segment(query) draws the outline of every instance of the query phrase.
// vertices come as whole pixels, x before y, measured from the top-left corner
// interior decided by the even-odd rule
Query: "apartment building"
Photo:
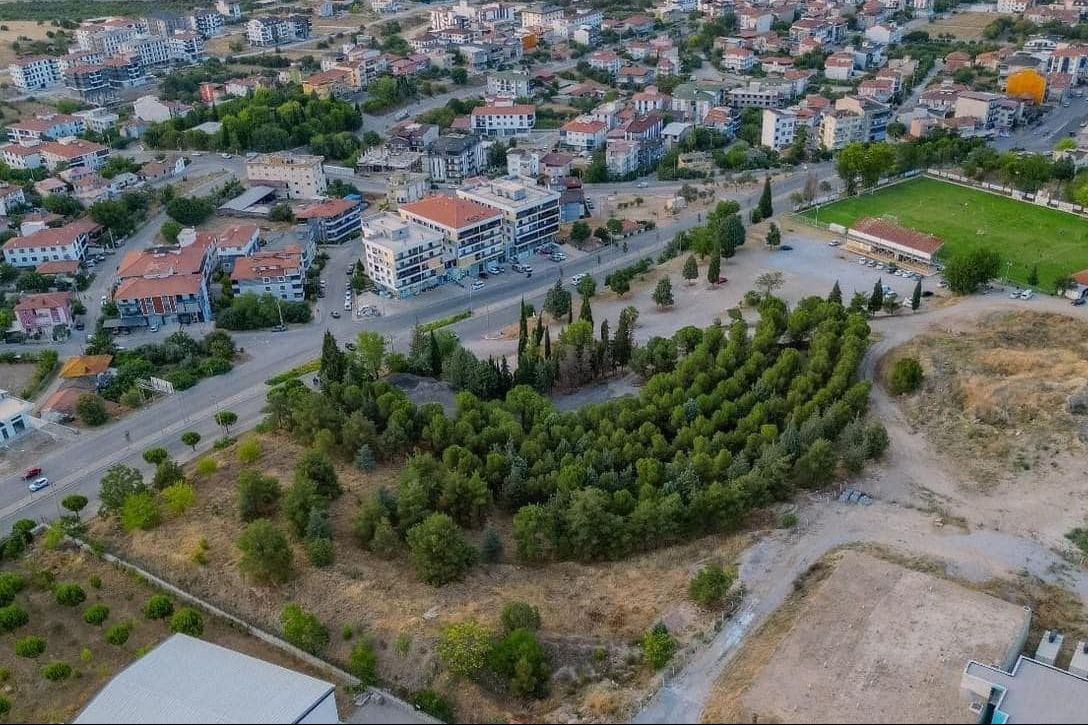
[[[262,154],[246,160],[247,179],[253,184],[267,185],[286,190],[289,199],[314,199],[326,195],[327,182],[323,166],[323,156],[296,154],[288,152],[275,152],[277,153]]]
[[[118,114],[102,107],[96,107],[89,109],[75,112],[73,116],[82,119],[87,130],[97,133],[104,133],[116,127],[120,118]]]
[[[984,128],[991,129],[997,126],[1000,102],[1004,97],[998,94],[969,91],[965,91],[956,98],[954,109],[954,118],[971,117],[977,119]]]
[[[192,230],[183,230],[179,237],[179,242],[183,242],[188,238],[203,245],[211,245],[215,248],[216,262],[229,271],[233,270],[235,262],[239,259],[253,254],[260,249],[260,229],[255,223],[240,223],[209,231],[196,232]]]
[[[308,225],[311,239],[321,243],[339,243],[356,235],[359,230],[359,221],[364,205],[362,201],[349,199],[331,199],[307,206],[295,213],[296,219]]]
[[[122,43],[121,52],[128,56],[136,58],[141,67],[151,67],[169,64],[172,59],[169,45],[166,38],[162,37],[145,35],[135,37]]]
[[[363,242],[363,260],[367,275],[377,286],[399,297],[412,296],[437,285],[444,277],[444,233],[404,219],[388,211],[361,219]]]
[[[872,99],[855,96],[846,96],[835,101],[835,109],[848,111],[863,117],[863,129],[860,141],[883,141],[886,137],[886,128],[891,119],[892,115],[890,106]]]
[[[149,33],[162,38],[171,37],[175,31],[189,29],[189,23],[188,18],[171,10],[155,9],[143,15],[143,23]]]
[[[53,140],[81,135],[86,129],[85,123],[82,118],[72,115],[56,113],[49,113],[38,115],[26,120],[8,125],[7,132],[8,138],[11,142],[26,146],[33,146],[49,140]]]
[[[25,146],[13,143],[9,143],[0,146],[0,153],[5,164],[15,169],[26,170],[39,168],[43,165],[40,147],[36,146]]]
[[[623,59],[613,51],[607,50],[602,50],[590,54],[587,59],[588,65],[595,70],[602,70],[613,76],[617,73],[624,63]]]
[[[736,47],[728,50],[723,53],[721,60],[722,67],[732,72],[739,73],[746,73],[752,70],[758,63],[755,53],[751,49],[740,47]]]
[[[240,19],[242,14],[240,3],[233,0],[217,0],[216,5],[217,10],[226,20],[235,21]]]
[[[179,30],[166,39],[171,60],[179,63],[192,64],[201,63],[207,59],[203,37],[195,31],[189,30]]]
[[[523,97],[528,97],[530,93],[530,77],[528,73],[520,71],[497,71],[487,74],[487,95],[509,96],[514,98]]]
[[[509,260],[521,259],[533,254],[539,246],[556,241],[560,220],[559,193],[545,188],[508,178],[460,189],[457,196],[501,212],[505,239],[505,257]]]
[[[563,11],[560,7],[552,5],[535,5],[522,9],[520,18],[521,20],[521,27],[526,28],[549,27],[556,21],[563,19]]]
[[[175,118],[184,116],[191,110],[191,106],[173,100],[161,100],[156,96],[148,95],[138,98],[133,104],[134,116],[141,120],[151,122],[165,122]]]
[[[304,299],[304,288],[306,265],[301,247],[291,245],[281,250],[261,251],[236,259],[231,274],[232,289],[235,295],[250,293],[258,295],[269,294],[286,301],[300,301]]]
[[[822,118],[820,128],[820,141],[823,148],[829,151],[835,151],[841,149],[850,143],[863,140],[866,125],[864,116],[847,110],[833,109],[825,113]]]
[[[1019,14],[1024,12],[1035,3],[1031,0],[997,0],[996,12],[1004,14]]]
[[[14,86],[23,90],[32,91],[50,88],[61,84],[62,77],[59,65],[56,58],[45,56],[33,56],[18,59],[9,64],[8,69]]]
[[[221,14],[212,10],[196,9],[191,12],[188,18],[189,22],[189,28],[198,33],[204,38],[210,38],[218,35],[223,32],[225,23],[224,18]]]
[[[216,238],[210,234],[196,234],[183,238],[179,235],[179,246],[165,246],[129,252],[122,259],[117,274],[120,281],[112,297],[118,308],[122,323],[132,326],[175,323],[185,324],[212,320],[212,314],[208,284],[217,263]]]
[[[639,167],[639,142],[613,138],[609,138],[606,142],[605,160],[609,173],[614,176],[624,176],[636,172]]]
[[[791,109],[764,109],[762,113],[761,144],[766,147],[779,151],[793,143],[797,122],[796,113]]]
[[[76,92],[85,99],[100,99],[109,92],[110,87],[106,77],[104,65],[100,64],[79,64],[67,66],[64,71],[64,82],[66,87]]]
[[[400,206],[399,211],[401,218],[442,234],[444,239],[443,264],[447,274],[455,278],[478,272],[489,262],[497,262],[502,258],[506,244],[503,217],[500,211],[467,199],[444,196],[432,196]]]
[[[83,261],[91,233],[99,226],[89,219],[82,219],[60,227],[40,229],[25,236],[14,237],[5,242],[2,248],[5,262],[20,268],[34,267],[45,262],[56,261]]]
[[[311,31],[311,21],[308,16],[298,15],[288,16],[263,16],[250,19],[247,25],[247,38],[252,46],[271,46],[308,38]]]
[[[71,168],[83,166],[88,169],[95,170],[104,165],[109,156],[109,148],[97,143],[80,139],[70,138],[58,141],[49,141],[40,145],[43,165],[52,172],[62,165]]]
[[[448,134],[439,137],[428,150],[428,168],[431,179],[436,182],[458,183],[480,172],[484,164],[484,157],[479,137],[472,134],[463,135],[455,134]]]
[[[5,182],[0,182],[0,217],[7,217],[13,214],[21,207],[26,204],[26,198],[22,188]]]
[[[498,103],[494,105],[479,106],[472,109],[470,117],[472,130],[477,133],[484,136],[493,136],[501,138],[522,135],[529,133],[536,123],[536,107],[531,104]]]
[[[84,20],[74,32],[75,39],[80,49],[100,53],[106,57],[114,55],[121,52],[123,44],[144,32],[143,24],[136,19],[119,17],[105,17]]]
[[[582,151],[591,151],[603,145],[607,137],[608,127],[604,122],[595,120],[584,120],[574,119],[564,124],[560,129],[560,142],[570,148]]]

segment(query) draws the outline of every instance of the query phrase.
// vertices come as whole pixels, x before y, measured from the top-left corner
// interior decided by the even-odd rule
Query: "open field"
[[[37,545],[27,557],[15,563],[6,563],[2,571],[20,573],[28,583],[13,602],[29,614],[29,623],[0,637],[4,670],[8,673],[2,693],[11,703],[11,722],[69,722],[107,681],[149,649],[171,635],[164,620],[147,620],[142,613],[143,604],[156,590],[143,581],[85,552],[60,549],[51,552]],[[316,671],[276,649],[204,613],[204,639],[259,658],[327,680],[328,676]],[[58,604],[49,586],[49,582],[78,584],[86,592],[86,602],[73,608]],[[46,639],[45,653],[34,659],[13,655],[15,641],[31,634]],[[60,682],[49,682],[38,672],[41,666],[53,661],[64,661],[73,667],[72,677]],[[99,627],[83,621],[84,609],[97,602],[109,607],[109,618]],[[131,623],[130,637],[120,647],[106,642],[105,632],[112,624]],[[349,694],[342,688],[337,692],[341,713],[349,712]]]
[[[864,216],[893,217],[900,225],[935,235],[946,242],[939,255],[944,258],[980,247],[995,249],[1009,265],[1008,273],[1011,280],[1024,285],[1033,264],[1037,264],[1041,288],[1052,290],[1057,277],[1088,268],[1088,222],[1073,215],[1000,196],[932,179],[922,178],[901,183],[875,192],[832,203],[819,209],[819,221],[847,225]]]
[[[830,574],[819,572],[808,584],[806,592],[790,601],[750,640],[719,679],[703,716],[704,722],[782,722],[899,722],[907,712],[919,722],[965,722],[971,715],[959,697],[959,675],[968,659],[999,663],[1018,653],[1027,622],[1024,608],[946,580],[855,551],[843,551],[817,567],[832,567]]]
[[[951,35],[960,40],[978,40],[982,38],[984,28],[998,18],[1007,16],[994,13],[976,13],[966,12],[951,15],[931,23],[920,26],[920,30],[927,32],[932,39],[940,35]]]
[[[18,363],[14,364],[0,363],[0,390],[5,390],[14,395],[19,395],[19,392],[23,390],[33,377],[36,369],[36,363]]]
[[[686,597],[688,579],[700,563],[711,557],[731,563],[745,544],[746,536],[713,536],[623,561],[588,565],[568,561],[535,568],[509,562],[475,568],[463,581],[436,588],[418,581],[403,551],[387,561],[357,545],[350,530],[359,504],[381,486],[395,486],[399,467],[389,466],[368,474],[338,464],[338,473],[345,493],[333,503],[331,514],[336,559],[332,566],[323,569],[310,566],[302,543],[293,539],[293,579],[278,587],[258,586],[244,579],[237,569],[239,554],[235,543],[243,527],[236,510],[235,480],[241,468],[233,448],[217,453],[219,471],[203,477],[189,472],[197,489],[197,503],[186,515],[170,518],[154,530],[125,535],[115,521],[99,519],[92,524],[93,536],[108,542],[106,547],[259,626],[278,633],[280,611],[286,602],[297,602],[320,617],[334,635],[323,657],[343,664],[354,641],[344,641],[339,634],[345,625],[375,642],[379,677],[393,688],[411,692],[428,686],[443,691],[466,717],[486,722],[517,717],[565,722],[574,716],[582,720],[615,720],[643,695],[650,677],[630,643],[655,622],[662,619],[683,645],[711,630],[713,614],[695,607]],[[440,669],[433,648],[439,630],[449,623],[472,617],[495,629],[503,603],[521,599],[541,608],[541,640],[552,654],[555,671],[562,669],[548,699],[528,702],[499,697],[469,681],[451,681]],[[264,436],[258,469],[288,485],[301,447],[284,436]],[[508,560],[514,560],[509,517],[495,514],[492,521],[503,537]],[[201,538],[207,539],[206,566],[193,562]]]
[[[6,70],[9,63],[15,60],[18,56],[12,46],[12,42],[18,42],[24,47],[30,45],[24,41],[17,40],[22,36],[34,40],[48,40],[46,33],[52,31],[54,32],[61,29],[51,25],[46,21],[21,21],[8,20],[2,22],[5,29],[0,31],[0,67]],[[24,48],[23,53],[28,53]]]

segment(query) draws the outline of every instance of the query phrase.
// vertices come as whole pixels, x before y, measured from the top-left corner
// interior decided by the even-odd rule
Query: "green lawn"
[[[939,256],[943,259],[979,247],[995,248],[1010,264],[1009,277],[1023,285],[1033,264],[1037,264],[1042,289],[1053,289],[1054,280],[1061,275],[1088,269],[1088,222],[1070,214],[928,178],[919,178],[868,194],[833,203],[818,209],[819,222],[849,225],[862,216],[893,216],[900,225],[937,236],[945,242]],[[804,213],[813,218],[817,212],[810,210]]]

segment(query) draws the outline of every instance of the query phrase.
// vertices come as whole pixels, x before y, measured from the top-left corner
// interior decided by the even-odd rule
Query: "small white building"
[[[0,389],[0,442],[5,442],[20,435],[29,429],[30,410],[34,407],[29,402],[10,395],[6,390]]]
[[[762,113],[761,144],[777,151],[789,146],[794,141],[797,120],[795,112],[789,109],[764,109]]]

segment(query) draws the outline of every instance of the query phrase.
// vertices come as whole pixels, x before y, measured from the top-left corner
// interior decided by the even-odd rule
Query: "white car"
[[[829,242],[828,241],[828,246],[831,247],[836,247],[840,244],[837,240],[833,240]]]
[[[150,325],[148,329],[149,329],[149,332],[154,333],[158,332],[160,328],[156,325]]]
[[[1030,289],[1025,289],[1020,295],[1021,300],[1031,300],[1034,295],[1034,291]]]
[[[858,264],[863,266],[867,266],[868,263],[866,259],[862,258],[858,258]]]
[[[641,181],[637,183],[637,188],[647,188],[649,184],[645,181]]]
[[[574,275],[573,275],[571,279],[571,283],[576,286],[580,283],[580,281],[588,275],[585,273],[579,273]]]
[[[352,308],[352,303],[349,301],[345,301],[344,305],[344,309],[350,311]]]
[[[484,282],[477,280],[472,283],[471,287],[472,291],[476,291],[480,290],[484,288]]]
[[[32,492],[36,492],[41,490],[49,486],[50,482],[48,478],[41,477],[29,484],[28,489]]]

